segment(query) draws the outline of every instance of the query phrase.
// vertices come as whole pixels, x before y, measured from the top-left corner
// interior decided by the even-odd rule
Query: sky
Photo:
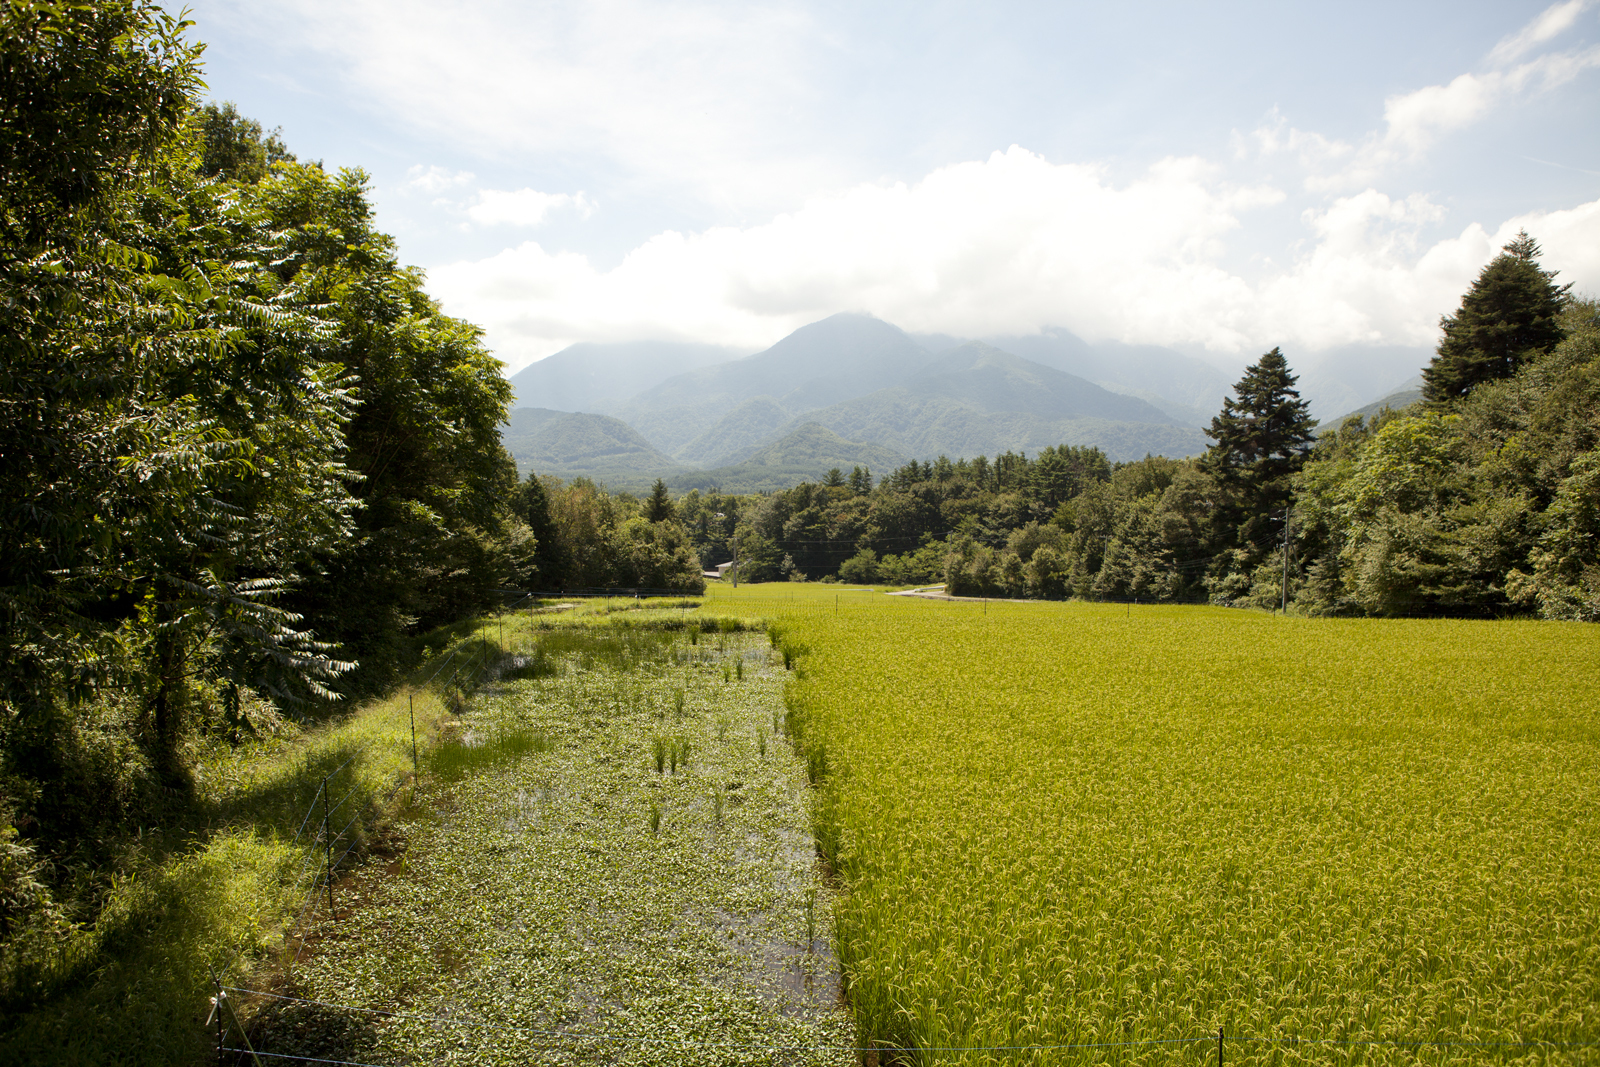
[[[1278,345],[1296,362],[1354,345],[1430,347],[1479,269],[1522,228],[1543,245],[1543,264],[1580,293],[1600,294],[1600,1],[1259,3],[632,2],[419,2],[415,0],[198,0],[191,8],[210,94],[281,133],[298,157],[366,171],[378,221],[447,312],[477,323],[510,372],[578,341],[694,340],[758,351],[800,326],[842,310],[871,313],[911,331],[981,337],[1063,326],[1090,340],[1167,345],[1233,368]]]

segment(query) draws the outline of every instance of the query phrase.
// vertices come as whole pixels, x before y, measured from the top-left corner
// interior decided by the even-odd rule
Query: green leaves
[[[1560,317],[1572,287],[1555,285],[1555,272],[1545,271],[1536,264],[1541,251],[1525,230],[1480,272],[1455,315],[1441,318],[1443,336],[1433,361],[1423,371],[1424,399],[1440,403],[1464,397],[1480,384],[1510,377],[1526,362],[1556,345],[1564,335]]]

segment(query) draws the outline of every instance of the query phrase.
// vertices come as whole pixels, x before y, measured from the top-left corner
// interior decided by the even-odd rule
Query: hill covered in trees
[[[508,444],[524,470],[537,469],[563,477],[584,476],[624,490],[639,491],[659,477],[676,487],[716,485],[727,491],[748,492],[776,487],[770,464],[747,470],[739,457],[768,446],[782,447],[788,481],[814,480],[842,461],[832,444],[808,455],[790,438],[803,427],[815,424],[856,445],[859,463],[880,462],[884,456],[930,460],[938,456],[1037,450],[1062,443],[1098,445],[1115,459],[1133,459],[1150,452],[1189,456],[1204,450],[1206,440],[1185,404],[1177,418],[1156,404],[981,341],[913,337],[889,323],[861,314],[839,314],[801,328],[760,354],[692,369],[654,382],[624,401],[604,400],[595,408],[627,424],[650,446],[597,463],[583,459],[583,443],[552,440],[541,457],[519,438],[508,435]],[[1226,390],[1212,371],[1190,365],[1176,375],[1186,389],[1213,390],[1215,403]],[[587,355],[603,366],[629,357],[631,350],[615,345],[563,352],[550,358],[568,361]],[[1031,345],[1050,359],[1061,359],[1064,340],[1052,346]],[[666,367],[685,358],[678,348],[663,349]],[[551,430],[579,434],[578,422]],[[519,394],[523,404],[539,394],[531,389]],[[533,376],[538,363],[516,377]],[[1198,364],[1172,353],[1170,360]]]
[[[1288,609],[1310,614],[1535,614],[1593,621],[1600,616],[1600,323],[1594,302],[1574,299],[1539,265],[1537,245],[1525,237],[1506,247],[1463,300],[1464,312],[1447,320],[1447,340],[1429,369],[1429,382],[1478,376],[1464,391],[1359,415],[1319,435],[1281,354],[1274,349],[1238,382],[1209,431],[1210,446],[1201,456],[1114,462],[1101,448],[1068,445],[993,457],[908,462],[874,483],[869,470],[835,471],[817,483],[758,498],[692,493],[680,505],[703,560],[730,560],[736,534],[748,580],[805,576],[851,582],[947,583],[953,593],[1222,603]],[[1450,323],[1469,322],[1474,340],[1460,345]],[[1503,338],[1526,336],[1528,347],[1507,347]],[[1518,279],[1520,291],[1507,292],[1506,275]]]

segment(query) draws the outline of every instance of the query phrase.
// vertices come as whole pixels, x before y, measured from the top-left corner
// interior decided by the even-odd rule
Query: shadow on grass
[[[324,1005],[283,1000],[266,1000],[250,1018],[251,1044],[258,1049],[271,1049],[275,1056],[270,1062],[286,1062],[281,1057],[302,1057],[309,1060],[370,1063],[381,1055],[378,1030],[384,1017]],[[253,1061],[248,1054],[238,1054],[237,1063],[248,1064]],[[242,1048],[235,1029],[229,1047]]]
[[[215,1056],[214,1033],[204,1026],[212,995],[211,970],[266,954],[317,868],[310,848],[323,817],[322,786],[334,830],[355,819],[346,843],[362,838],[400,774],[410,771],[409,736],[401,755],[398,725],[406,713],[392,704],[363,720],[334,705],[310,717],[321,726],[306,742],[271,743],[206,766],[210,790],[165,792],[131,819],[107,817],[94,860],[83,863],[83,890],[70,913],[45,936],[0,941],[0,1062],[7,1065],[103,1063],[156,1064],[203,1062]],[[631,671],[670,657],[677,643],[754,625],[735,619],[719,620],[627,610],[575,625],[549,627],[556,615],[505,619],[506,646],[521,650],[516,660],[443,691],[452,671],[500,656],[499,628],[471,619],[416,638],[402,678],[418,689],[433,676],[438,700],[453,708],[482,678],[544,677],[575,666]],[[278,1050],[330,1059],[360,1060],[374,1045],[374,1020],[307,1006],[264,1007],[257,1017]],[[447,737],[425,750],[425,772],[456,781],[496,764],[548,750],[551,741],[537,728],[474,737]],[[376,764],[364,755],[377,736],[385,752]]]

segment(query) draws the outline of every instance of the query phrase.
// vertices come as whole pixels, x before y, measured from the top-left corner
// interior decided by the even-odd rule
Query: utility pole
[[[1282,611],[1286,616],[1287,610],[1287,588],[1289,573],[1289,559],[1292,519],[1292,510],[1290,506],[1286,506],[1285,513],[1285,534],[1283,546]]]
[[[732,568],[733,578],[733,589],[738,587],[739,568],[738,555],[738,536],[735,532],[733,539],[733,564]]]

